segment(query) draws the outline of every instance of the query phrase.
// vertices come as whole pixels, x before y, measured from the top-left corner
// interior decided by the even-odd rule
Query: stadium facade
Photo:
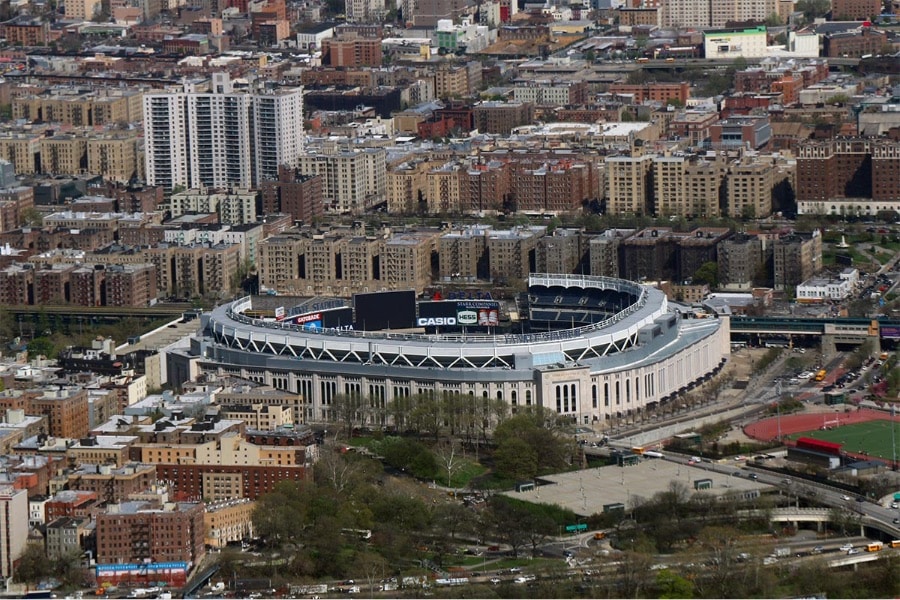
[[[524,308],[530,320],[530,332],[490,335],[497,329],[472,327],[438,333],[440,327],[401,331],[334,327],[308,327],[311,316],[277,321],[251,317],[254,299],[246,297],[221,306],[202,316],[200,333],[192,338],[190,348],[168,352],[169,381],[187,381],[204,372],[232,375],[302,395],[306,424],[335,422],[335,399],[340,395],[361,397],[370,409],[364,418],[372,426],[391,425],[389,406],[395,399],[423,394],[457,394],[471,397],[473,412],[499,400],[514,410],[529,406],[544,406],[580,425],[608,423],[672,400],[715,374],[725,363],[730,351],[729,318],[684,318],[669,307],[663,291],[624,280],[590,276],[531,274]],[[416,319],[414,324],[450,323]],[[395,324],[406,320],[397,314]]]

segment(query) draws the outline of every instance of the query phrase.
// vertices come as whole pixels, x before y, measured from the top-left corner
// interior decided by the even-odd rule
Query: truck
[[[782,558],[791,556],[791,549],[788,547],[781,547],[774,550],[773,556],[777,558]]]

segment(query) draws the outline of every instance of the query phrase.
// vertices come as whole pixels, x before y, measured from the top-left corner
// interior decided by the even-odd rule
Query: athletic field
[[[807,437],[842,444],[845,453],[864,458],[879,458],[891,461],[893,457],[892,448],[891,420],[874,420],[845,425],[828,424],[826,419],[822,419],[828,429],[821,429],[792,434],[787,437],[793,441],[800,437]],[[898,443],[897,452],[900,456],[900,424],[894,423],[896,439]]]

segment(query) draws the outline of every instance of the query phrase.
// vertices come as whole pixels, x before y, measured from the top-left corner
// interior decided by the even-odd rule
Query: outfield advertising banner
[[[463,301],[457,301],[457,321],[459,325],[469,326],[490,327],[495,327],[499,325],[499,313],[500,309],[499,302],[488,300],[467,300]]]
[[[418,303],[418,315],[416,325],[419,327],[453,327],[457,326],[457,303],[454,301],[430,301]]]
[[[353,325],[353,310],[349,307],[338,308],[307,313],[290,317],[286,319],[289,323],[300,326],[305,330],[312,331],[322,329],[352,329]]]

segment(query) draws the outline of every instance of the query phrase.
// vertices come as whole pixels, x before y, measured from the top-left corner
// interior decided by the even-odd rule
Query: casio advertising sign
[[[471,310],[461,310],[457,312],[457,323],[461,325],[473,325],[477,324],[478,320],[478,312]]]
[[[453,317],[421,317],[417,319],[417,324],[419,327],[440,326],[453,326],[457,324],[457,318]]]

